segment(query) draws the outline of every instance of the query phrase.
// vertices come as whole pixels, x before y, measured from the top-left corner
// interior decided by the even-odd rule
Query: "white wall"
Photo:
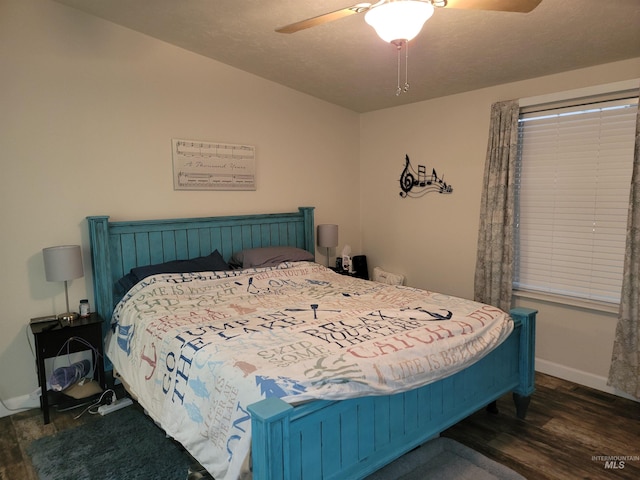
[[[41,248],[61,244],[83,244],[86,276],[70,283],[70,304],[76,309],[80,298],[89,298],[93,304],[86,215],[111,215],[114,220],[296,211],[298,206],[315,206],[316,223],[339,223],[341,244],[350,243],[357,252],[360,247],[358,144],[359,118],[357,114],[47,0],[0,0],[0,225],[1,279],[0,399],[21,398],[37,388],[34,358],[29,346],[33,341],[27,325],[30,318],[65,311],[63,283],[46,283]],[[258,190],[249,192],[195,192],[173,191],[171,138],[193,139],[256,146]],[[349,179],[349,188],[339,188],[336,178]],[[324,249],[318,252],[318,260],[324,262]]]
[[[636,78],[640,77],[640,59],[629,60],[475,91],[361,115],[361,165],[362,244],[370,266],[380,265],[388,270],[405,274],[409,285],[464,297],[472,298],[481,189],[486,152],[490,107],[493,102],[534,96]],[[565,307],[547,302],[519,299],[515,304],[538,309],[537,357],[539,370],[601,388],[605,388],[617,319],[615,315],[574,307]],[[409,154],[414,169],[422,163],[430,174],[432,168],[455,188],[451,195],[428,194],[421,198],[400,198],[399,178],[403,168],[405,154]]]

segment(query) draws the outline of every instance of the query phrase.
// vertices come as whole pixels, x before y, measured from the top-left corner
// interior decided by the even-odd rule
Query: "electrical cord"
[[[92,415],[98,414],[98,408],[104,404],[109,405],[113,403],[113,402],[117,400],[115,391],[111,389],[106,389],[101,395],[97,401],[90,405],[85,408],[81,413],[74,417],[74,421],[78,419],[83,415],[88,412]],[[111,392],[112,395],[103,403],[104,396]]]
[[[2,405],[2,407],[8,411],[17,411],[24,410],[24,408],[12,408],[8,406],[7,405],[1,397],[0,399],[0,405]]]
[[[27,342],[30,350],[35,360],[36,357],[34,348],[32,344],[31,343],[29,332],[30,332],[30,325],[28,324],[25,329],[25,333],[27,338]]]
[[[93,354],[92,359],[92,368],[90,374],[84,378],[93,378],[95,373],[96,365],[98,359],[100,354],[96,348],[83,338],[73,336],[66,340],[64,344],[60,348],[58,352],[54,358],[53,367],[52,369],[55,371],[55,363],[57,359],[61,356],[61,352],[66,348],[66,354],[68,366],[72,365],[71,364],[70,355],[71,355],[70,348],[71,343],[75,341],[87,347],[91,350]]]

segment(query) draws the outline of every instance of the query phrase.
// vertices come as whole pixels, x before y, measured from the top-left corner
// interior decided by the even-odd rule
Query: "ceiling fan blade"
[[[340,19],[347,16],[364,12],[371,7],[371,3],[361,3],[343,9],[324,14],[275,29],[277,33],[293,33],[319,25]]]
[[[446,8],[466,9],[490,10],[512,12],[527,13],[533,10],[540,4],[542,0],[448,0]]]

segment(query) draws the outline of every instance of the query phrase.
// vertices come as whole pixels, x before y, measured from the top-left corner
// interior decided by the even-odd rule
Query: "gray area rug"
[[[191,458],[172,441],[146,416],[134,407],[128,407],[103,417],[99,417],[81,426],[61,432],[55,435],[35,440],[26,448],[40,480],[161,480],[186,479]]]
[[[367,480],[425,480],[429,479],[448,480],[526,480],[520,474],[449,438],[439,437],[426,443],[368,477]]]

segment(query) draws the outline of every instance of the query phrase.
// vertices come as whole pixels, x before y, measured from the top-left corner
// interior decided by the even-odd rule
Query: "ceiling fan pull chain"
[[[409,41],[405,41],[405,77],[404,92],[406,92],[409,90],[408,73],[408,59]]]
[[[408,79],[408,47],[409,43],[408,40],[395,40],[390,43],[396,46],[397,54],[397,83],[396,96],[400,95],[404,92],[408,91],[410,86]],[[405,50],[405,80],[404,85],[402,88],[400,84],[401,70],[401,59],[402,61],[401,53],[403,45]]]
[[[401,44],[399,41],[396,45],[397,51],[397,83],[396,96],[399,96],[402,92],[402,90],[400,86],[400,76],[401,48]]]

